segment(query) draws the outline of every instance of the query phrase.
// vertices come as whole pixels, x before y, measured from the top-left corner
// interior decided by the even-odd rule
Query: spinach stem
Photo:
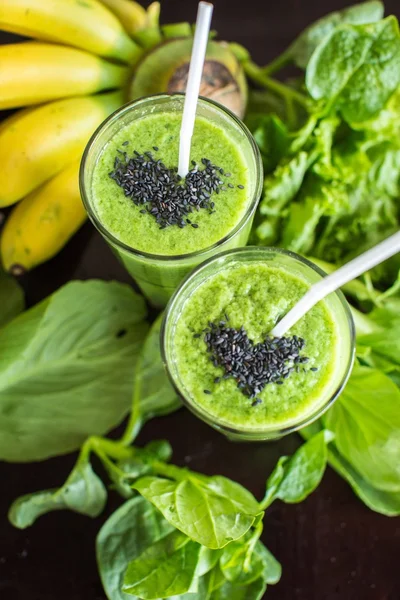
[[[293,98],[289,97],[285,97],[286,108],[286,112],[289,125],[289,128],[292,129],[295,127],[296,119],[296,111],[295,113]]]
[[[264,498],[259,504],[261,510],[264,511],[272,504],[275,499],[274,492],[270,493],[268,489],[267,490]]]
[[[286,50],[274,59],[269,63],[263,67],[261,69],[263,75],[268,76],[280,70],[287,65],[292,62],[292,57],[288,50]]]
[[[91,453],[93,449],[92,442],[92,437],[88,437],[82,446],[75,466],[82,462],[82,463],[88,461]]]
[[[134,401],[127,425],[120,442],[124,446],[130,446],[133,442],[138,434],[141,426],[141,421],[139,407],[139,402]]]
[[[263,69],[251,61],[245,61],[242,65],[247,76],[256,83],[277,94],[285,99],[292,99],[308,110],[310,107],[310,100],[303,94],[279,81],[271,78],[263,72]]]
[[[137,375],[135,378],[134,387],[131,410],[129,417],[128,423],[121,439],[120,438],[120,443],[125,446],[128,446],[132,444],[139,432],[142,424],[140,409],[140,402],[141,390],[140,379]],[[141,356],[136,367],[136,374],[140,373],[141,365],[143,361],[143,356]]]
[[[263,529],[263,523],[264,522],[260,521],[255,528],[253,533],[251,537],[248,542],[248,548],[246,553],[246,557],[244,563],[244,571],[249,573],[251,566],[251,559],[256,545],[262,533]]]
[[[120,460],[127,458],[131,458],[134,453],[134,448],[127,448],[122,444],[120,440],[115,441],[110,439],[96,436],[92,436],[89,440],[91,443],[91,449],[97,454],[101,453],[105,453],[108,457]]]
[[[187,479],[189,471],[188,469],[182,467],[178,467],[174,465],[164,463],[160,461],[156,460],[151,462],[152,469],[159,475],[178,481],[183,481]]]

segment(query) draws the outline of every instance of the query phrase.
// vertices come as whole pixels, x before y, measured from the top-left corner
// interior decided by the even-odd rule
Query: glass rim
[[[255,211],[262,191],[263,179],[263,170],[260,150],[247,126],[229,109],[217,102],[209,98],[199,96],[199,102],[206,105],[208,104],[230,117],[244,134],[252,149],[255,159],[256,172],[255,177],[257,183],[251,201],[241,219],[231,231],[212,245],[196,251],[183,254],[171,255],[147,253],[136,249],[121,241],[108,230],[97,216],[92,206],[85,188],[85,169],[93,146],[106,128],[114,121],[133,110],[138,106],[154,100],[170,100],[177,97],[184,97],[184,93],[160,93],[138,98],[120,107],[105,119],[97,128],[88,141],[82,156],[79,172],[79,184],[82,201],[90,219],[99,232],[116,247],[130,254],[149,260],[166,261],[182,261],[209,253],[227,242],[244,228]]]
[[[349,329],[349,341],[350,347],[347,365],[344,373],[334,390],[327,400],[313,412],[297,422],[282,427],[258,428],[233,427],[219,420],[195,404],[185,396],[176,381],[169,364],[166,347],[166,338],[169,316],[173,313],[176,301],[191,281],[195,279],[211,264],[222,258],[256,251],[287,256],[305,265],[322,277],[328,276],[326,272],[310,260],[296,253],[286,249],[268,246],[248,246],[244,247],[228,250],[210,258],[199,265],[185,277],[170,299],[163,316],[160,332],[160,341],[161,355],[170,382],[186,407],[199,418],[219,431],[228,435],[245,437],[249,440],[259,441],[278,438],[296,431],[309,425],[322,416],[333,404],[343,390],[349,378],[353,367],[355,356],[355,341],[356,335],[354,322],[349,305],[341,289],[331,293],[337,296],[343,309]]]

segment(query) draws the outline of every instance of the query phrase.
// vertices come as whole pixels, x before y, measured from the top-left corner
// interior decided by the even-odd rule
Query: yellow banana
[[[0,128],[0,207],[7,206],[21,199],[73,161],[80,158],[87,142],[98,125],[111,113],[123,104],[123,95],[120,91],[93,96],[72,98],[49,103],[36,108],[21,111],[5,120]]]
[[[4,268],[8,271],[16,275],[33,268],[56,255],[83,223],[86,218],[86,213],[81,200],[78,181],[80,161],[76,161],[40,188],[29,195],[14,208],[3,229],[0,242],[1,255]]]
[[[91,94],[98,91],[124,86],[129,72],[128,68],[112,64],[98,57],[83,51],[68,47],[37,42],[23,42],[0,46],[0,109],[11,108],[39,103],[63,97]]]
[[[133,0],[100,0],[100,2],[109,8],[117,17],[129,34],[134,36],[136,32],[146,26],[147,18],[146,10],[139,4]]]
[[[138,47],[129,37],[116,17],[97,0],[0,0],[0,29],[42,40],[67,44],[107,57],[119,59],[128,62],[134,61],[138,51]]]

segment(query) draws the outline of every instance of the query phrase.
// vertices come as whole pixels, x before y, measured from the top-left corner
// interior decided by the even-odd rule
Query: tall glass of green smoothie
[[[220,251],[246,245],[255,211],[261,192],[263,172],[259,151],[250,133],[243,123],[227,109],[212,101],[200,98],[198,102],[190,159],[190,171],[185,180],[180,180],[177,172],[180,128],[184,101],[183,94],[152,96],[135,101],[123,107],[106,120],[92,137],[83,156],[80,179],[82,197],[90,218],[153,305],[164,306],[184,276],[197,265]]]
[[[349,307],[342,293],[335,292],[316,305],[281,338],[273,338],[268,334],[274,326],[324,273],[309,261],[293,253],[279,249],[248,247],[225,252],[203,263],[186,278],[170,300],[164,319],[161,337],[163,359],[172,382],[188,408],[204,421],[233,439],[246,440],[267,440],[277,438],[303,427],[319,417],[336,399],[347,381],[354,359],[354,326]]]

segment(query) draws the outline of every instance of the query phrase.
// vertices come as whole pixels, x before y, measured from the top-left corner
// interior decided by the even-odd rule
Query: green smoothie
[[[164,185],[164,179],[151,180],[151,186],[141,165],[133,168],[128,173],[135,192],[127,190],[126,177],[116,165],[144,159],[151,170],[158,161],[168,182],[174,180],[178,164],[179,140],[184,97],[180,95],[170,96],[165,95],[144,98],[124,107],[105,122],[89,143],[82,163],[81,176],[81,187],[83,199],[91,219],[152,303],[157,306],[164,306],[184,276],[197,265],[221,250],[246,245],[262,184],[262,168],[259,152],[251,135],[243,124],[220,105],[204,99],[199,99],[195,125],[191,144],[190,169],[196,171],[202,176],[208,168],[214,168],[214,177],[219,179],[217,187],[207,187],[205,203],[198,206],[190,205],[190,213],[176,216],[173,209],[170,222],[160,222],[158,209],[165,211],[176,202],[175,192],[189,187],[189,179],[178,181],[171,192],[164,186],[162,196],[163,208],[153,205],[157,201],[154,184]],[[203,197],[204,188],[193,184],[189,190],[197,200]],[[146,204],[137,195],[142,189]]]
[[[308,417],[329,399],[343,374],[343,366],[347,366],[345,355],[351,355],[348,333],[341,335],[341,326],[335,313],[325,301],[320,302],[305,315],[286,335],[304,339],[301,356],[306,357],[295,365],[288,376],[279,382],[268,383],[256,395],[256,402],[245,395],[233,377],[223,378],[225,371],[213,362],[205,337],[211,323],[221,323],[228,327],[238,330],[243,327],[249,339],[255,344],[262,343],[278,320],[303,296],[310,286],[305,277],[290,268],[267,261],[233,263],[211,274],[196,287],[192,288],[185,301],[180,306],[179,315],[171,316],[171,346],[167,362],[174,364],[174,379],[179,380],[179,387],[189,404],[213,423],[235,430],[257,431],[268,430],[282,430]]]
[[[215,210],[212,214],[205,210],[192,213],[190,220],[197,228],[186,226],[181,229],[175,225],[161,229],[153,215],[141,213],[142,206],[136,206],[131,199],[126,197],[123,190],[108,174],[113,170],[115,160],[121,150],[127,152],[129,157],[135,150],[141,154],[150,150],[155,159],[160,159],[168,168],[178,165],[179,135],[182,115],[158,113],[132,122],[120,130],[105,147],[98,160],[93,176],[93,201],[95,210],[105,227],[118,239],[134,249],[152,254],[163,255],[179,255],[202,250],[214,244],[230,232],[244,216],[249,203],[248,190],[248,170],[240,151],[222,128],[202,118],[196,119],[191,148],[191,159],[202,167],[201,161],[205,157],[231,175],[229,178],[222,177],[225,184],[220,192],[214,196]]]

